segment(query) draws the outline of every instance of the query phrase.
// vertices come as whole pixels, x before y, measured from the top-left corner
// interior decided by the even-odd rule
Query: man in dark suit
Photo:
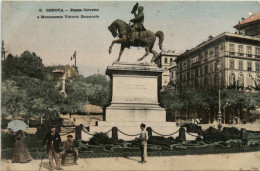
[[[45,147],[47,144],[47,148],[46,148],[48,155],[50,165],[52,170],[54,169],[53,158],[55,159],[56,167],[57,170],[62,170],[61,166],[60,155],[59,144],[61,143],[61,139],[59,133],[55,131],[55,126],[52,126],[51,129],[51,131],[47,133],[45,137],[43,142]]]

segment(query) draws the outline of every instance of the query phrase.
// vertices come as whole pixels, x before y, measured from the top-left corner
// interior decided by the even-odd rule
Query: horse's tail
[[[164,38],[164,33],[161,31],[157,31],[155,34],[155,36],[159,38],[159,47],[161,51],[162,49],[162,45]]]

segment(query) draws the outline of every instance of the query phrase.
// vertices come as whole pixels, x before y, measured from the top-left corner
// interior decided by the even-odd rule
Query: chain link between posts
[[[64,136],[74,132],[76,129],[74,129],[71,131],[60,135],[60,136]]]
[[[163,136],[171,136],[179,132],[179,130],[178,130],[175,132],[167,135],[161,134],[157,132],[152,129],[152,133],[153,132],[158,135]]]
[[[201,136],[197,136],[190,133],[185,130],[186,133],[194,137],[199,137]]]
[[[130,135],[132,134],[127,134],[118,129],[117,129],[119,132],[127,136],[137,136],[141,134],[137,133],[139,134]]]
[[[93,135],[92,136],[95,134],[89,133],[87,130],[86,132],[83,128],[83,130],[81,130],[89,135]],[[112,127],[109,131],[103,133],[107,134],[112,131]],[[85,126],[85,128],[86,128],[86,127]]]

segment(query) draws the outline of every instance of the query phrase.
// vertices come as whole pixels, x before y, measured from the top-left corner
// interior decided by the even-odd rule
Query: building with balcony
[[[215,37],[211,37],[206,41],[194,48],[189,50],[182,54],[176,59],[177,67],[177,88],[181,90],[190,89],[213,89],[219,86],[222,88],[233,87],[240,89],[250,89],[259,88],[260,84],[260,38],[238,34],[230,33],[223,33]]]
[[[171,85],[171,74],[169,70],[170,67],[176,66],[175,60],[176,60],[179,55],[180,54],[173,52],[175,51],[166,51],[168,52],[161,51],[157,56],[155,60],[155,62],[159,68],[163,68],[163,70],[164,70],[162,74],[159,78],[159,84],[160,89],[164,90],[169,84],[170,83]]]

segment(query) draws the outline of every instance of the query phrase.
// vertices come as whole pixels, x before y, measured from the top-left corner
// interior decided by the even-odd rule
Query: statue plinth
[[[111,105],[106,108],[105,112],[105,121],[136,121],[140,122],[157,121],[166,121],[166,113],[165,109],[159,106],[158,99],[158,76],[164,71],[155,65],[150,65],[146,63],[131,63],[117,62],[112,65],[107,67],[106,74],[110,76],[112,88],[112,92]]]
[[[116,126],[121,131],[128,134],[137,136],[128,136],[118,132],[118,139],[131,140],[138,137],[140,132],[140,124],[145,123],[147,127],[150,127],[154,130],[159,132],[159,133],[167,135],[177,131],[180,128],[176,126],[176,122],[166,122],[166,113],[165,109],[159,106],[158,99],[158,76],[164,71],[155,65],[150,65],[146,63],[129,63],[117,62],[110,66],[107,67],[106,74],[110,76],[111,80],[111,87],[112,91],[111,96],[111,103],[105,110],[105,116],[104,121],[98,121],[96,126],[90,126],[88,131],[92,134],[96,132],[107,132],[108,136],[112,137],[111,128]],[[82,140],[88,140],[92,137],[90,134],[82,133]],[[191,135],[189,139],[195,138]],[[179,136],[176,133],[174,137]]]

